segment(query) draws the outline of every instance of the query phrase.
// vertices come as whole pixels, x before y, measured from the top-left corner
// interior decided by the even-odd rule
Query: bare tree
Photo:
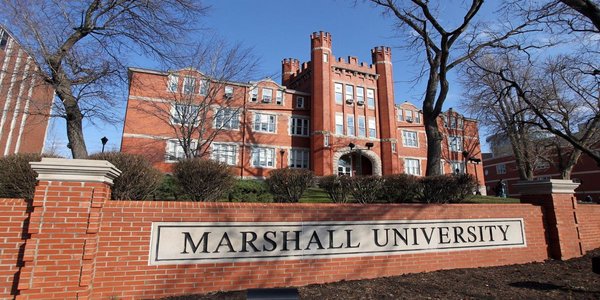
[[[239,82],[246,82],[253,75],[258,61],[250,49],[237,44],[231,45],[220,39],[214,38],[205,40],[194,47],[193,53],[181,58],[165,78],[163,85],[155,85],[151,82],[140,81],[131,84],[142,86],[145,90],[152,90],[158,95],[165,95],[158,101],[142,101],[132,108],[154,118],[169,128],[169,134],[175,136],[179,145],[182,149],[185,158],[204,157],[209,153],[210,146],[216,137],[225,133],[227,129],[237,130],[241,128],[241,120],[244,106],[247,101],[245,89],[248,85]]]
[[[406,29],[408,35],[414,37],[409,46],[415,50],[423,50],[428,71],[426,92],[424,93],[423,106],[424,121],[427,137],[427,175],[439,175],[441,171],[440,165],[442,154],[441,145],[443,138],[438,126],[437,119],[441,112],[449,90],[448,72],[457,67],[482,50],[489,46],[495,45],[512,37],[531,30],[528,26],[533,21],[527,18],[519,25],[513,27],[514,22],[506,22],[495,26],[507,26],[503,31],[486,29],[484,25],[475,22],[474,20],[484,2],[483,0],[473,0],[468,2],[463,16],[450,22],[460,20],[457,24],[444,26],[441,17],[436,15],[434,4],[429,1],[415,0],[407,1],[385,0],[368,0],[376,5],[384,8],[386,12],[396,18],[401,29]]]
[[[150,54],[158,58],[167,58],[168,54],[177,53],[176,49],[192,30],[192,20],[204,14],[207,8],[198,1],[190,0],[59,0],[36,1],[32,0],[2,0],[1,17],[9,22],[9,26],[18,37],[22,44],[41,66],[39,75],[56,90],[58,114],[66,120],[68,141],[73,158],[86,158],[87,154],[82,127],[82,120],[87,117],[91,120],[114,120],[114,99],[125,81],[126,65],[130,55],[139,55]]]

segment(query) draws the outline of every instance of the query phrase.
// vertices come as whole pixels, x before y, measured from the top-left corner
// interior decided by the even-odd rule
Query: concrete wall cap
[[[71,159],[51,158],[42,158],[42,162],[30,162],[32,169],[38,173],[37,180],[44,181],[66,181],[89,182],[100,182],[112,185],[115,178],[119,176],[122,172],[109,162],[102,160]]]
[[[520,181],[514,186],[517,188],[521,195],[531,195],[554,194],[574,194],[574,190],[581,184],[575,183],[571,180],[555,179],[548,179],[550,180],[530,181]]]

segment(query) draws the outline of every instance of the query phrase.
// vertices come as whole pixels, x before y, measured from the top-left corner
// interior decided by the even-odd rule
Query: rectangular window
[[[404,158],[404,166],[405,172],[406,174],[415,175],[420,175],[420,161],[417,159],[410,159],[406,158],[405,160]]]
[[[229,99],[233,98],[234,90],[233,86],[225,86],[225,91],[224,93],[226,98]]]
[[[356,90],[357,96],[356,94],[357,104],[361,105],[364,105],[364,88],[362,87],[357,87]]]
[[[465,166],[463,162],[459,161],[452,161],[451,164],[451,170],[453,174],[464,174],[465,172]]]
[[[304,97],[298,97],[300,96],[296,97],[296,108],[304,108]]]
[[[457,124],[457,120],[456,117],[450,117],[450,128],[456,128]]]
[[[394,153],[398,152],[397,151],[397,146],[396,142],[392,142],[391,146],[393,154]]]
[[[404,121],[403,111],[402,109],[398,109],[397,112],[397,117],[398,121]]]
[[[408,147],[418,147],[418,137],[417,132],[413,131],[403,131],[403,146]]]
[[[463,142],[462,137],[458,136],[450,136],[449,135],[448,140],[450,151],[457,152],[462,152],[463,150]]]
[[[0,29],[0,50],[4,50],[5,49],[8,42],[8,33],[4,30]]]
[[[251,162],[253,167],[274,167],[275,159],[275,148],[266,148],[258,147],[252,149]]]
[[[358,136],[361,137],[365,137],[366,135],[366,130],[365,117],[363,116],[359,116],[358,119]]]
[[[265,132],[274,133],[275,129],[276,115],[257,113],[255,114],[254,125],[254,130],[258,132]]]
[[[272,100],[272,94],[273,90],[271,89],[263,88],[262,91],[262,102],[266,103],[270,103]]]
[[[345,98],[348,103],[352,103],[352,102],[354,99],[354,86],[350,85],[346,85],[345,92]]]
[[[352,115],[348,115],[347,118],[347,135],[349,136],[353,136],[355,135],[355,131],[354,116]]]
[[[368,108],[371,109],[375,109],[375,97],[374,90],[372,89],[367,89],[367,98]]]
[[[169,92],[177,92],[178,88],[178,84],[179,76],[177,75],[172,74],[168,76],[168,87],[167,87]]]
[[[199,114],[199,106],[186,104],[174,104],[171,109],[171,120],[172,124],[186,125],[195,124],[198,122]]]
[[[343,87],[341,83],[335,83],[335,100],[336,104],[342,104],[343,102]]]
[[[506,165],[504,164],[499,164],[497,165],[496,166],[496,173],[499,174],[506,174]]]
[[[214,143],[213,142],[212,147],[211,159],[230,165],[235,165],[236,163],[237,145],[226,144]]]
[[[289,153],[289,167],[292,168],[301,168],[308,169],[309,167],[309,162],[310,152],[309,150],[291,149]]]
[[[344,133],[344,126],[343,115],[341,114],[336,114],[335,119],[336,130],[336,134],[341,135],[345,134]]]
[[[180,160],[185,158],[185,152],[182,147],[180,141],[176,139],[172,139],[174,140],[168,140],[166,146],[165,157],[165,161],[170,162],[172,162]],[[194,153],[197,146],[197,145],[196,141],[191,141],[190,145],[190,149],[194,149],[193,150]]]
[[[251,90],[251,101],[256,102],[258,98],[258,87],[257,89],[256,87]]]
[[[309,119],[292,117],[291,120],[291,126],[290,131],[291,135],[304,136],[309,136]]]
[[[458,118],[457,123],[457,127],[460,129],[464,129],[464,122],[462,118]]]
[[[330,138],[329,134],[325,134],[327,135],[324,135],[324,147],[329,147],[330,145]]]
[[[208,80],[204,79],[202,80],[200,80],[200,84],[199,93],[201,95],[207,95],[209,91],[210,83]]]
[[[416,113],[415,111],[415,123],[421,123],[421,114],[418,110]]]
[[[276,90],[276,104],[278,105],[282,105],[283,103],[283,91],[278,90],[277,92]]]
[[[328,53],[323,53],[323,60],[326,64],[329,60],[329,56]]]
[[[405,113],[405,118],[407,122],[411,122],[415,121],[413,119],[413,111],[409,110],[405,110],[404,115]]]
[[[369,137],[374,138],[376,137],[376,123],[374,118],[370,118],[368,121],[369,131]]]
[[[195,78],[186,76],[184,79],[183,88],[183,92],[186,94],[193,94],[195,90],[196,80]]]
[[[239,129],[240,123],[240,114],[239,109],[231,108],[220,108],[216,111],[215,118],[215,122],[214,127],[218,129]]]

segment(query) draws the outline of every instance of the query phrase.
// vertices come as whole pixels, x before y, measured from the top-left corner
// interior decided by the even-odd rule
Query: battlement
[[[389,47],[383,46],[379,46],[377,47],[376,47],[371,50],[373,63],[380,62],[391,62],[391,48]]]
[[[332,41],[332,37],[330,33],[321,31],[319,32],[314,32],[310,35],[311,41],[311,45],[312,49],[319,48],[324,47],[322,48],[327,48],[331,49]]]
[[[372,74],[374,75],[377,72],[372,64],[367,64],[363,62],[358,63],[358,57],[352,56],[348,56],[347,61],[341,57],[337,58],[337,59],[333,65],[334,70],[344,70],[354,72],[358,72]]]

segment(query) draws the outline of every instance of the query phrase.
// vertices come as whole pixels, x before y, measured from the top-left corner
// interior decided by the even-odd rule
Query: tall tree
[[[155,95],[161,95],[160,99],[139,102],[133,109],[150,116],[169,128],[168,136],[175,136],[185,158],[202,157],[206,156],[214,139],[228,130],[238,131],[246,123],[241,121],[244,112],[245,98],[244,86],[240,86],[239,82],[247,82],[255,72],[258,61],[250,49],[237,44],[231,45],[219,38],[204,39],[200,44],[194,46],[192,52],[178,60],[175,64],[167,68],[171,69],[162,85],[147,81],[131,82],[147,90],[153,90]]]
[[[131,55],[151,55],[156,58],[167,58],[175,52],[192,30],[193,20],[203,15],[208,9],[198,1],[190,0],[44,0],[2,0],[1,17],[9,22],[8,26],[19,38],[22,44],[35,58],[41,67],[39,75],[56,90],[57,102],[57,113],[66,120],[67,136],[73,158],[86,158],[87,154],[83,131],[83,119],[87,117],[91,120],[113,120],[115,115],[113,109],[118,88],[122,88],[126,77],[126,67]]]
[[[485,29],[484,25],[474,22],[485,0],[473,0],[469,1],[462,17],[451,18],[443,17],[436,13],[433,2],[418,0],[405,1],[389,0],[368,0],[376,5],[384,8],[385,12],[396,18],[401,29],[406,29],[408,36],[414,37],[409,46],[416,51],[423,51],[427,68],[427,83],[423,101],[423,108],[424,122],[427,138],[427,176],[437,175],[441,173],[442,142],[443,136],[439,129],[437,119],[441,112],[449,91],[450,85],[448,78],[448,73],[488,46],[492,46],[529,30],[527,26],[533,22],[528,19],[516,26],[512,26],[513,22],[506,22],[503,32]],[[449,20],[450,25],[441,24],[443,20]]]

